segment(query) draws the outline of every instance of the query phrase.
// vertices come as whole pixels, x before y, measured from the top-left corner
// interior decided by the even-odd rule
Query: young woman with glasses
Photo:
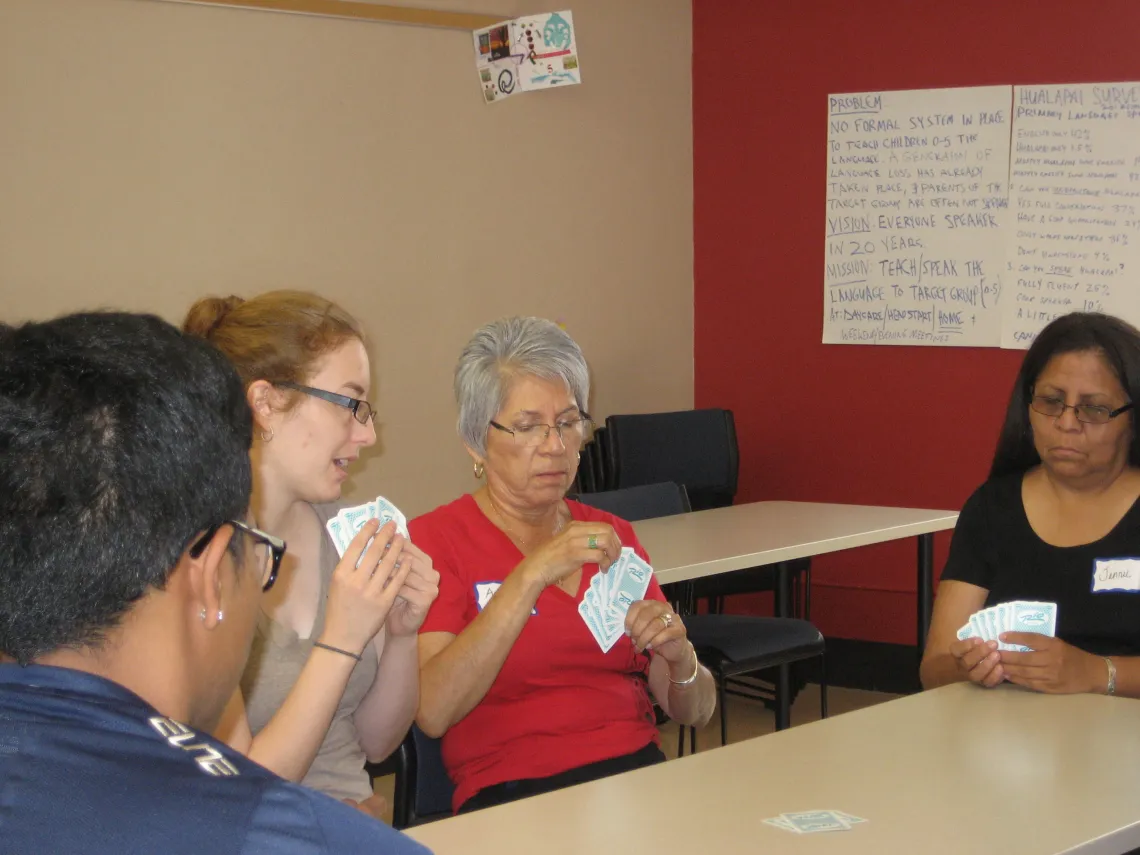
[[[957,681],[970,681],[988,688],[1008,681],[1035,691],[1054,693],[1096,692],[1140,697],[1140,545],[1140,447],[1133,404],[1140,392],[1140,332],[1121,320],[1101,314],[1073,313],[1056,319],[1043,329],[1027,352],[1013,390],[988,480],[969,498],[960,515],[939,589],[920,673],[927,688]],[[1036,633],[1005,632],[998,641],[957,637],[957,631],[981,608],[1018,600],[1057,603],[1055,638]],[[1031,650],[1004,649],[1009,644]]]
[[[355,804],[378,816],[384,808],[382,799],[373,796],[364,761],[382,759],[398,746],[413,719],[419,698],[416,634],[437,592],[438,575],[427,555],[395,532],[394,524],[365,526],[341,560],[324,526],[337,513],[342,486],[362,449],[375,443],[374,412],[367,400],[371,369],[358,322],[335,303],[305,292],[278,291],[246,300],[209,298],[198,301],[189,312],[183,328],[210,341],[230,359],[242,377],[255,422],[252,458],[254,474],[253,508],[259,524],[289,544],[277,584],[266,595],[249,663],[217,735],[276,773]]]

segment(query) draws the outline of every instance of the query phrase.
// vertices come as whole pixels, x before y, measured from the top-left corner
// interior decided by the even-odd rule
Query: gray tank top
[[[257,734],[280,707],[297,680],[313,649],[312,641],[320,637],[331,576],[340,558],[327,532],[321,540],[319,557],[320,585],[320,604],[310,639],[303,639],[290,629],[274,621],[263,612],[259,617],[250,657],[241,681],[249,724],[253,734]],[[302,784],[339,799],[348,798],[362,800],[372,795],[371,781],[363,768],[366,758],[352,717],[376,678],[379,663],[372,643],[363,650],[363,660],[354,667],[329,729]],[[312,505],[322,527],[340,509],[340,504]]]

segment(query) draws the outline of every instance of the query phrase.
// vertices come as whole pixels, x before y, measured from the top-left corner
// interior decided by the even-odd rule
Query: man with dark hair
[[[243,673],[263,590],[273,584],[285,544],[254,527],[249,519],[251,418],[240,377],[220,353],[154,316],[91,312],[12,328],[0,326],[0,652],[0,847],[6,855],[133,853],[426,853],[419,845],[342,803],[285,781],[208,736]]]

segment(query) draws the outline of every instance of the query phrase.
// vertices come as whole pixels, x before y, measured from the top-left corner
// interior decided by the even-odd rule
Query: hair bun
[[[228,297],[207,297],[199,300],[191,306],[182,325],[183,332],[208,340],[212,338],[219,325],[234,310],[245,302],[243,298],[232,295]]]

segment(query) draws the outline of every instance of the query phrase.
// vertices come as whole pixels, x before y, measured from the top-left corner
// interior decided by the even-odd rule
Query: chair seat
[[[689,615],[684,618],[688,636],[703,660],[711,655],[741,667],[757,660],[771,660],[773,665],[818,655],[824,650],[824,638],[817,628],[808,621],[789,618],[775,618],[723,615]]]

